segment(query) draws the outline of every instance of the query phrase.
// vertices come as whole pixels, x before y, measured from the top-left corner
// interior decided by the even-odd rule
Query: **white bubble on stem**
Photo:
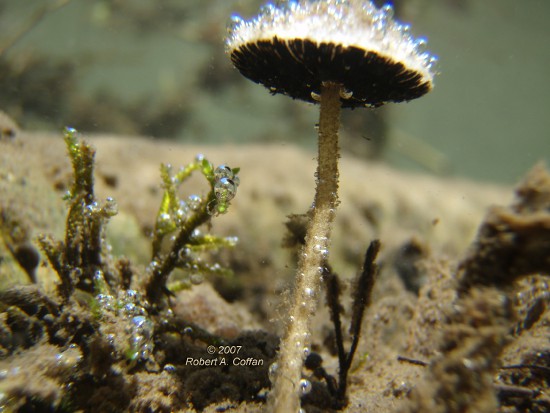
[[[298,389],[300,396],[306,395],[310,393],[312,389],[312,384],[309,380],[305,379],[301,379],[299,382],[298,387]]]

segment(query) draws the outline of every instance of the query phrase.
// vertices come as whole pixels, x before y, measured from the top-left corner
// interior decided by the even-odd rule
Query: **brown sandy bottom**
[[[201,410],[247,412],[266,411],[264,400],[269,388],[268,367],[274,360],[285,317],[285,306],[295,267],[296,253],[282,248],[287,214],[306,212],[313,197],[314,155],[289,145],[227,146],[192,146],[133,137],[97,136],[86,138],[96,149],[95,189],[98,200],[115,197],[120,210],[108,225],[107,238],[111,248],[109,259],[133,274],[132,286],[138,293],[150,258],[150,237],[162,195],[158,168],[161,162],[180,167],[202,152],[216,165],[224,163],[241,169],[239,190],[227,214],[214,218],[208,232],[223,236],[238,236],[237,247],[214,254],[213,258],[232,270],[233,276],[215,276],[170,298],[170,311],[152,312],[139,297],[130,304],[143,308],[151,324],[149,354],[132,362],[123,345],[137,339],[125,309],[97,310],[98,299],[77,291],[67,303],[62,303],[55,286],[59,279],[35,241],[40,234],[50,234],[63,241],[67,207],[61,197],[71,185],[72,173],[62,136],[10,131],[5,119],[0,146],[0,330],[0,407],[7,412],[123,411],[160,412]],[[362,326],[362,335],[349,377],[347,412],[542,412],[550,410],[549,295],[546,277],[550,271],[550,178],[542,167],[536,167],[514,193],[509,188],[400,172],[345,156],[341,160],[341,197],[329,261],[343,283],[343,325],[349,326],[350,281],[359,270],[369,241],[380,239],[379,275]],[[334,342],[334,329],[323,297],[313,324],[312,350],[322,356],[325,372],[337,378],[338,366]],[[306,412],[331,411],[331,396],[325,381],[306,369],[303,375],[313,383],[313,390],[302,399]],[[191,366],[186,360],[209,360],[208,345],[215,344],[217,357],[229,365]],[[204,194],[209,186],[200,177],[183,186],[185,194]],[[218,354],[219,345],[242,346],[239,354]],[[117,303],[130,303],[120,292]],[[346,347],[350,340],[345,327]]]

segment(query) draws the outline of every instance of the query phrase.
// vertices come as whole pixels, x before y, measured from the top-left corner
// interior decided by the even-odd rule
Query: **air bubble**
[[[389,27],[389,20],[391,20],[394,14],[393,6],[387,4],[378,10],[378,11],[373,17],[373,27],[375,31],[374,36],[379,41],[387,41],[386,37],[386,33]]]
[[[116,305],[116,301],[113,296],[106,294],[98,294],[96,297],[97,302],[104,311],[115,311]]]
[[[216,201],[214,200],[210,202],[209,202],[206,207],[206,211],[209,215],[214,216],[218,214],[218,205]]]
[[[100,270],[96,270],[93,277],[94,282],[105,282],[104,279],[103,272]]]
[[[383,14],[385,19],[389,19],[393,18],[394,14],[394,10],[392,5],[390,4],[384,4],[386,5],[382,6],[380,10]]]
[[[192,250],[186,246],[178,251],[178,259],[179,257],[180,261],[185,262],[189,260],[192,254]]]
[[[237,245],[239,241],[239,238],[236,236],[232,236],[228,237],[225,237],[225,241],[227,242],[229,246],[233,247]]]
[[[188,197],[188,201],[187,204],[190,210],[191,209],[193,211],[197,211],[200,207],[202,200],[199,195],[191,195]]]
[[[402,23],[397,26],[397,29],[403,33],[403,35],[407,36],[410,34],[411,30],[411,25],[406,23]]]
[[[186,202],[182,201],[180,201],[180,207],[176,210],[175,217],[176,223],[180,223],[185,220],[185,218],[189,212],[189,207],[188,207]]]
[[[327,257],[328,255],[328,250],[323,246],[319,244],[315,244],[313,248],[315,252],[319,253],[322,257]]]
[[[152,324],[146,317],[142,316],[137,316],[132,318],[132,323],[136,329],[140,330],[141,331],[147,331],[151,326],[152,328]]]
[[[136,310],[136,305],[133,303],[127,303],[124,307],[125,312],[126,312],[130,314],[135,312]]]
[[[262,14],[267,18],[274,15],[276,11],[276,7],[272,4],[270,3],[268,3],[260,7],[259,12],[260,10],[260,14]]]
[[[129,289],[131,290],[126,290],[125,295],[126,293],[126,298],[129,300],[135,301],[139,299],[140,298],[140,294],[135,290]]]
[[[414,46],[416,49],[418,54],[420,54],[424,53],[427,45],[427,39],[423,37],[420,37],[414,41]]]
[[[298,388],[300,395],[306,395],[310,393],[312,389],[312,384],[309,380],[305,379],[302,379],[299,381]]]
[[[233,179],[234,175],[233,171],[232,170],[229,166],[222,164],[216,168],[214,172],[214,176],[216,180],[219,180],[223,178]]]
[[[105,215],[109,217],[115,216],[118,212],[118,205],[116,201],[112,197],[108,197],[102,210]]]
[[[152,260],[148,266],[146,271],[150,273],[156,271],[160,266],[159,262],[156,260]]]
[[[86,212],[90,215],[97,213],[100,209],[98,203],[96,202],[92,202],[92,203],[87,205],[86,208]]]
[[[163,232],[168,231],[173,224],[173,221],[171,217],[168,213],[160,213],[157,219],[157,230],[161,232]]]
[[[214,184],[214,191],[217,199],[222,200],[226,202],[233,199],[236,193],[236,186],[232,180],[228,178],[222,178]]]
[[[268,369],[268,374],[269,380],[273,383],[275,379],[277,372],[278,368],[278,364],[275,362],[271,364]]]
[[[437,63],[438,62],[438,58],[435,56],[431,55],[427,60],[426,67],[429,69],[427,70],[432,70]]]
[[[191,284],[195,285],[199,285],[203,283],[204,281],[204,277],[200,274],[193,274],[190,276],[190,280]]]
[[[166,364],[163,369],[165,371],[170,373],[174,373],[176,371],[176,367],[172,364]]]
[[[228,26],[228,32],[232,32],[233,30],[244,22],[244,20],[241,16],[236,14],[232,14],[230,17],[230,22]]]

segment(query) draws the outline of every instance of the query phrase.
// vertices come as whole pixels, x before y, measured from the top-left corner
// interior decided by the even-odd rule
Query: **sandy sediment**
[[[511,209],[503,208],[514,200],[512,189],[499,186],[397,171],[378,163],[362,161],[346,154],[341,160],[340,199],[329,260],[346,285],[358,269],[369,241],[381,239],[380,274],[363,323],[363,334],[350,378],[348,412],[437,411],[505,411],[528,392],[548,385],[531,368],[499,370],[502,365],[529,364],[543,367],[548,361],[548,288],[538,273],[549,269],[543,259],[531,267],[525,263],[544,250],[548,232],[546,202],[532,194],[547,191],[542,167],[523,184]],[[85,137],[96,149],[96,194],[99,199],[116,198],[120,213],[111,221],[108,236],[115,254],[126,254],[141,271],[150,259],[148,234],[152,229],[162,193],[158,169],[161,162],[180,167],[202,152],[214,163],[240,167],[240,185],[228,213],[213,220],[212,234],[239,236],[239,246],[218,256],[234,270],[236,280],[231,287],[215,279],[175,297],[174,312],[212,333],[233,339],[245,330],[260,329],[280,335],[285,293],[291,284],[295,263],[293,254],[281,247],[287,214],[306,212],[313,197],[314,154],[289,145],[212,146],[186,145],[142,138],[100,135]],[[51,293],[56,276],[43,260],[37,268],[31,266],[38,233],[50,233],[62,240],[66,215],[62,195],[70,187],[71,169],[61,134],[28,133],[0,118],[5,131],[11,126],[13,133],[1,135],[0,146],[1,288],[31,282],[33,270],[40,290]],[[62,350],[39,338],[16,357],[5,351],[0,369],[11,369],[27,357],[31,366],[46,366],[47,385],[36,394],[54,402],[63,392],[54,386],[87,355],[81,347],[69,349],[67,364],[60,367],[50,356]],[[127,389],[128,405],[142,412],[149,405],[163,411],[185,404],[185,388],[166,372],[148,372],[135,373],[132,379],[151,388],[151,393]],[[483,282],[491,271],[486,257],[496,260],[505,269],[506,254],[489,235],[503,228],[526,239],[533,235],[538,247],[516,248],[518,271],[499,282]],[[331,326],[327,310],[321,307],[314,321],[313,350],[323,355],[326,371],[336,375],[337,363],[331,351]],[[209,186],[198,176],[182,187],[185,194],[204,194]],[[445,399],[453,396],[454,385],[468,377],[479,385],[466,386],[454,405]],[[21,391],[26,376],[15,376],[9,387],[0,377],[0,391]],[[471,244],[491,205],[504,206],[490,212],[477,243]],[[398,360],[398,355],[426,362],[426,366]],[[244,404],[236,411],[254,411],[262,405]],[[9,325],[6,304],[2,305],[2,326]],[[42,359],[36,354],[42,345],[45,353]],[[473,275],[462,283],[468,268]],[[93,395],[108,394],[105,387]],[[505,246],[507,237],[496,237]],[[166,393],[155,400],[154,392]],[[513,388],[521,394],[512,398]],[[307,411],[316,411],[313,402]],[[129,379],[127,371],[119,379]],[[518,390],[522,381],[529,383]]]

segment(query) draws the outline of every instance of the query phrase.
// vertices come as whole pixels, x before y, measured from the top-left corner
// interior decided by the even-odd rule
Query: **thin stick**
[[[375,279],[377,272],[377,266],[375,261],[380,248],[380,244],[379,240],[373,240],[370,244],[365,255],[363,270],[357,280],[354,290],[353,298],[352,317],[349,332],[352,336],[352,342],[345,361],[346,362],[340,365],[339,376],[339,386],[337,398],[344,403],[346,399],[348,373],[359,342],[362,323],[365,311],[370,306],[372,291],[375,283]]]
[[[341,366],[346,365],[347,358],[347,354],[345,350],[340,315],[342,308],[340,302],[340,283],[337,275],[327,266],[323,275],[326,291],[326,298],[331,317],[334,327],[335,339],[339,364]]]
[[[318,159],[316,190],[311,220],[308,227],[304,249],[299,262],[295,287],[292,299],[286,334],[282,341],[277,362],[277,371],[271,397],[275,413],[296,413],[300,408],[299,384],[305,355],[304,348],[309,347],[311,319],[316,309],[321,280],[323,262],[327,259],[330,234],[338,199],[338,160],[339,156],[338,133],[341,106],[340,99],[340,84],[324,83],[321,90],[321,102],[319,128]]]
[[[404,356],[398,356],[397,359],[397,361],[402,362],[406,362],[411,364],[420,366],[425,367],[429,365],[430,364],[421,360],[409,358]]]

